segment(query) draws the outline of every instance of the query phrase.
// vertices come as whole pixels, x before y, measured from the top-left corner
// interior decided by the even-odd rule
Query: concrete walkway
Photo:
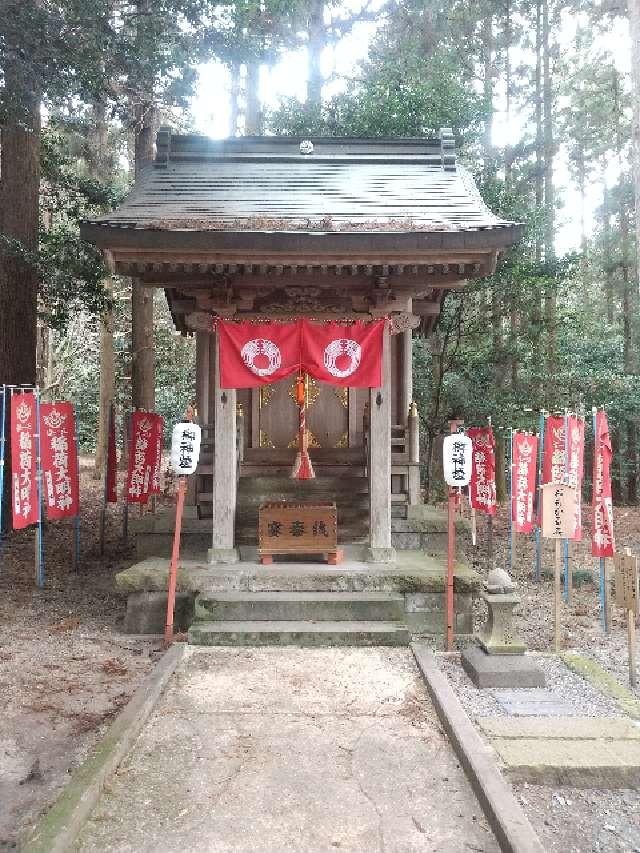
[[[220,648],[189,649],[133,750],[102,797],[76,848],[83,853],[157,853],[179,850],[183,853],[467,853],[497,853],[498,847],[438,722],[408,649],[375,649]]]

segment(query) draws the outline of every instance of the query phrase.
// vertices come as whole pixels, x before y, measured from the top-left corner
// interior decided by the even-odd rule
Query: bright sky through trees
[[[228,136],[230,112],[230,74],[222,63],[209,63],[199,67],[199,80],[192,105],[195,129],[217,139]],[[323,71],[328,81],[324,89],[325,97],[348,88],[349,81],[358,71],[358,66],[368,55],[369,43],[379,24],[364,22],[355,26],[354,31],[335,46],[326,50],[323,59]],[[307,75],[307,60],[305,48],[283,53],[280,61],[271,68],[262,66],[260,84],[261,100],[266,111],[276,109],[282,99],[293,98],[304,101]],[[555,175],[562,206],[558,213],[556,240],[557,251],[561,254],[579,249],[580,231],[575,211],[580,202],[579,193],[570,175],[566,152],[561,147],[556,158]],[[515,102],[509,123],[505,111],[505,97],[503,92],[494,107],[493,140],[498,148],[522,138],[526,120]],[[622,74],[628,74],[630,67],[630,41],[626,20],[617,19],[608,34],[596,37],[602,48],[612,52],[618,69]],[[588,184],[585,198],[587,234],[592,233],[595,211],[602,201],[601,188],[595,180]],[[566,14],[563,21],[561,43],[569,50],[573,45],[578,27],[589,25],[585,15]],[[620,175],[617,164],[612,161],[606,166],[605,179],[611,187]],[[516,64],[526,58],[521,50],[513,50],[512,62]],[[361,4],[349,3],[347,8],[358,9]]]

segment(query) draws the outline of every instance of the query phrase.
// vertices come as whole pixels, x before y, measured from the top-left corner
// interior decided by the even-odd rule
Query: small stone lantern
[[[515,592],[516,585],[505,570],[497,568],[491,571],[488,576],[483,594],[488,607],[488,618],[483,628],[480,638],[480,645],[487,654],[494,655],[523,655],[526,650],[526,644],[515,633],[513,611],[516,605],[520,603],[520,598]]]

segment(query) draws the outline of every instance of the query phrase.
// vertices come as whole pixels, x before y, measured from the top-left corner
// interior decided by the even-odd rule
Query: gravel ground
[[[561,702],[566,703],[569,707],[567,716],[612,717],[624,716],[615,700],[603,695],[581,677],[568,669],[560,659],[548,655],[534,654],[534,659],[544,673],[546,681],[546,688]],[[480,690],[475,687],[462,668],[459,653],[439,654],[440,663],[449,680],[465,709],[472,719],[483,716],[509,716],[501,705],[495,697],[500,694],[501,690]]]
[[[589,506],[583,507],[583,540],[571,544],[573,572],[581,572],[587,582],[573,589],[572,602],[562,605],[562,647],[595,660],[624,686],[640,698],[640,672],[635,690],[629,686],[626,616],[622,611],[612,608],[610,634],[605,634],[601,627],[599,605],[599,576],[598,561],[591,556],[591,527]],[[515,611],[519,629],[530,650],[549,652],[553,650],[553,586],[551,578],[553,571],[553,544],[543,540],[543,580],[536,583],[533,578],[535,562],[534,536],[515,536],[513,577],[518,585],[517,590],[523,601]],[[614,526],[618,551],[630,546],[633,553],[640,555],[640,508],[635,507],[614,508]],[[495,565],[509,569],[508,552],[508,514],[505,506],[500,506],[494,524],[494,540]],[[467,548],[469,561],[485,577],[491,563],[488,556],[485,518],[478,519],[478,546]],[[476,611],[476,626],[480,626],[485,619],[486,610],[483,602],[479,602]],[[608,572],[613,575],[612,564]]]
[[[640,795],[638,791],[616,791],[564,788],[558,791],[543,787],[525,784],[514,785],[517,794],[547,853],[640,853]]]

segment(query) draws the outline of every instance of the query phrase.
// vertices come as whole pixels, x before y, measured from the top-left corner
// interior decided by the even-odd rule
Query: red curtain
[[[297,371],[329,384],[351,387],[379,387],[382,383],[382,355],[384,320],[367,323],[339,324],[335,322],[313,323],[307,320],[298,320],[293,322],[258,324],[250,322],[234,323],[227,321],[217,321],[220,353],[220,384],[222,388],[243,388],[269,384],[285,378]]]
[[[301,368],[301,328],[299,322],[291,323],[272,323],[260,324],[247,321],[240,323],[218,321],[216,325],[219,338],[220,376],[220,388],[244,388],[270,384],[286,378]]]

